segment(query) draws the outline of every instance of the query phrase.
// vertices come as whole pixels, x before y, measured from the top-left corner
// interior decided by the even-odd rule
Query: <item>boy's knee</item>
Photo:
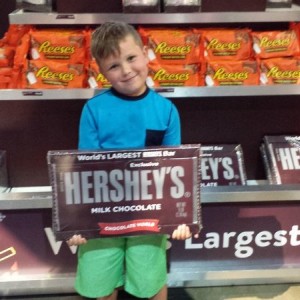
[[[113,293],[107,296],[101,297],[96,299],[99,300],[117,300],[118,290],[114,290]]]

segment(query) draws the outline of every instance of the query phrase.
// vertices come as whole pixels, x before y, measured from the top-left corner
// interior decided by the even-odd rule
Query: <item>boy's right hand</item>
[[[87,242],[86,238],[82,237],[79,233],[79,235],[74,235],[68,240],[67,241],[68,246],[76,246],[80,245],[88,243]]]

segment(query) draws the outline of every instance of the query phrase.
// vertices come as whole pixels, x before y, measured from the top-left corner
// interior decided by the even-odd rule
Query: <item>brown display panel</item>
[[[237,143],[242,144],[247,175],[247,179],[265,179],[266,175],[260,151],[261,138],[265,135],[291,134],[299,135],[299,117],[300,103],[295,95],[288,96],[282,96],[214,97],[209,97],[206,101],[190,98],[176,98],[172,100],[177,107],[181,117],[182,143],[186,144],[197,143],[205,144],[226,143]],[[48,100],[43,101],[30,100],[22,101],[0,101],[0,135],[1,149],[6,150],[9,184],[13,187],[49,185],[47,165],[45,158],[48,150],[63,149],[76,149],[78,140],[78,132],[79,120],[82,108],[86,100]]]
[[[115,13],[122,12],[122,0],[105,1],[93,0],[86,0],[82,1],[74,0],[56,0],[56,8],[58,13],[106,13]]]
[[[264,11],[266,8],[266,0],[254,0],[250,1],[230,0],[225,1],[221,0],[202,0],[201,5],[201,11],[204,12],[217,12],[224,11],[222,12],[228,11],[226,12],[243,11]]]

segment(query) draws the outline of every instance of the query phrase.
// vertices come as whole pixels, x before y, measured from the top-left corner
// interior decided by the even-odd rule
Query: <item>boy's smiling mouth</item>
[[[131,76],[130,78],[126,78],[122,80],[122,82],[127,83],[133,80],[138,76],[136,75]]]

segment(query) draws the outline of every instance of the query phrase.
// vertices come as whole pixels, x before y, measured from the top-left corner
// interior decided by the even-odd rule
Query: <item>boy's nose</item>
[[[123,64],[122,67],[123,74],[127,75],[128,74],[131,72],[131,68],[129,64]]]

